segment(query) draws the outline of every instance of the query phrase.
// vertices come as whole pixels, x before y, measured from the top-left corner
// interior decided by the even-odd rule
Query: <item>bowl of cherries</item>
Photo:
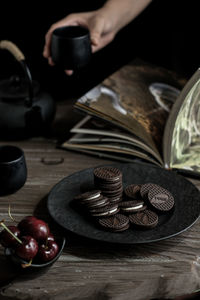
[[[50,231],[48,224],[44,221],[33,216],[27,216],[20,221],[17,225],[6,226],[2,220],[0,224],[4,229],[0,232],[0,243],[4,248],[4,253],[10,260],[21,268],[31,270],[35,269],[39,269],[50,266],[59,258],[65,245],[65,237],[55,239],[53,234]]]

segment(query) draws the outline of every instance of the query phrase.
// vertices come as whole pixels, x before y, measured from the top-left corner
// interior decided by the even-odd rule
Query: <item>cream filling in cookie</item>
[[[121,209],[125,211],[129,211],[138,209],[143,207],[143,204],[141,204],[139,205],[134,207],[122,208]]]
[[[83,200],[86,200],[84,201],[91,200],[95,199],[99,197],[100,197],[101,194],[99,192],[99,194],[91,196]]]
[[[117,211],[118,208],[115,208],[106,212],[97,214],[93,214],[93,216],[103,216],[108,214],[113,213],[116,211]]]
[[[103,201],[99,201],[99,202],[92,205],[89,206],[91,207],[95,207],[103,204],[107,201],[105,200],[101,200]]]

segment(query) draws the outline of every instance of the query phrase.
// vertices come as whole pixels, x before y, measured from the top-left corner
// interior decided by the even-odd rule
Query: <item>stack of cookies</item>
[[[99,225],[105,229],[114,232],[120,232],[128,229],[131,224],[140,228],[153,228],[158,224],[159,214],[169,212],[174,206],[174,199],[172,195],[169,191],[158,185],[153,183],[137,184],[134,183],[127,186],[123,191],[122,178],[122,173],[119,169],[112,167],[100,167],[94,169],[94,182],[96,189],[91,191],[86,192],[75,197],[74,200],[83,207],[87,213],[94,218]]]
[[[119,169],[112,167],[98,167],[100,168],[95,168],[93,173],[94,175],[94,183],[96,188],[100,190],[101,190],[102,194],[108,198],[111,205],[112,204],[117,204],[122,201],[123,190],[122,179],[122,173]]]
[[[111,216],[119,212],[118,204],[110,204],[108,198],[103,195],[102,194],[100,190],[93,190],[77,195],[74,199],[77,204],[83,208],[85,212],[94,217],[102,217]]]

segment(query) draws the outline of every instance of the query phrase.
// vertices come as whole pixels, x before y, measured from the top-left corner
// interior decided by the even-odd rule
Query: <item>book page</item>
[[[181,87],[181,82],[173,73],[158,67],[153,67],[148,65],[132,64],[124,67],[105,80],[101,86],[97,87],[85,95],[75,103],[75,107],[87,113],[105,120],[123,129],[136,136],[147,145],[158,155],[162,156],[162,141],[165,124],[171,107],[177,96]],[[160,90],[163,90],[163,85],[167,92],[163,95]]]
[[[87,139],[87,136],[86,137],[81,134],[76,134],[66,142],[64,142],[61,146],[61,147],[66,149],[81,150],[88,150],[93,152],[93,154],[106,153],[110,153],[108,157],[115,159],[118,157],[118,160],[121,160],[122,156],[127,160],[125,161],[133,162],[137,158],[142,158],[142,159],[157,165],[161,166],[163,166],[151,156],[147,153],[145,153],[145,151],[138,150],[137,147],[133,147],[132,145],[124,143],[120,140],[112,139],[100,139],[100,141],[94,138],[92,139]],[[85,141],[87,140],[87,144]]]
[[[96,143],[101,141],[102,139],[107,140],[104,138],[108,137],[112,138],[116,140],[117,139],[121,141],[121,143],[126,143],[133,146],[137,149],[142,149],[139,151],[145,151],[158,160],[162,166],[163,162],[159,155],[155,155],[157,154],[147,145],[144,142],[134,135],[127,132],[125,132],[118,127],[114,126],[114,125],[99,119],[95,119],[90,116],[86,116],[77,124],[69,131],[72,133],[81,133],[82,135],[82,143],[84,142],[85,144],[89,142],[89,136],[87,135],[90,135],[90,140],[96,140]],[[75,140],[71,138],[69,142],[75,141]]]
[[[167,134],[165,138],[169,148],[165,158],[170,167],[180,169],[186,169],[197,172],[200,172],[200,70],[199,68],[188,82],[184,88],[172,110],[169,122],[167,124],[166,129]],[[169,123],[171,127],[169,128]]]
[[[100,153],[107,157],[120,160],[132,162],[135,161],[136,157],[158,165],[163,167],[163,162],[159,160],[159,156],[156,160],[155,157],[155,153],[147,146],[139,140],[132,135],[128,134],[124,134],[118,127],[112,126],[108,123],[104,122],[99,119],[95,119],[90,116],[86,116],[75,125],[70,131],[73,136],[63,143],[62,143],[61,147],[67,149],[79,150],[83,151],[87,150],[91,152],[96,155],[100,155]]]

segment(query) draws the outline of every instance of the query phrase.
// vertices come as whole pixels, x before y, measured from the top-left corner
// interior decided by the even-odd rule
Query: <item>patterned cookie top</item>
[[[174,198],[171,193],[167,190],[159,186],[154,186],[154,188],[150,189],[148,193],[148,199],[151,205],[158,210],[164,212],[168,211],[172,209],[174,205]]]
[[[123,228],[126,229],[130,226],[127,227],[128,224],[129,226],[129,218],[126,216],[121,214],[117,214],[111,217],[99,219],[99,224],[107,229],[110,229],[114,231],[121,231]]]
[[[152,189],[158,185],[151,183],[144,183],[146,184],[142,184],[140,190],[140,194],[143,199],[147,198],[148,193],[150,189]]]
[[[135,214],[129,215],[129,219],[131,223],[136,225],[139,226],[146,228],[152,228],[156,226],[158,222],[158,215],[154,212],[150,210],[146,209],[146,210],[139,212],[138,212]]]
[[[129,198],[136,199],[139,197],[140,197],[140,193],[141,185],[137,184],[130,184],[132,185],[128,185],[124,190],[125,195]]]
[[[94,169],[94,174],[95,178],[108,182],[113,182],[121,180],[122,176],[122,172],[118,169],[114,167],[99,167]]]

